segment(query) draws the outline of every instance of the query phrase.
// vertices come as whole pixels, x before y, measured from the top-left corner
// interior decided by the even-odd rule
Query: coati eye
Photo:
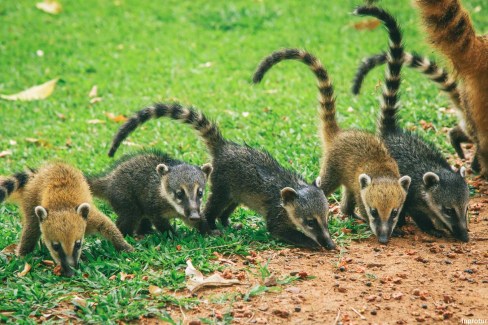
[[[203,195],[203,190],[202,189],[198,189],[197,194],[197,195],[200,199]]]
[[[55,251],[59,251],[61,248],[61,247],[60,243],[56,242],[54,242],[52,243],[52,247]]]
[[[314,219],[310,219],[306,221],[306,225],[311,228],[313,228],[315,225],[315,221]]]
[[[377,209],[371,209],[370,211],[371,215],[375,218],[378,218],[379,217]]]
[[[451,216],[455,216],[455,210],[453,208],[449,208],[443,207],[443,212],[448,215]]]
[[[74,248],[75,250],[79,250],[81,247],[81,241],[79,240],[75,242]]]
[[[175,195],[177,199],[182,200],[184,197],[184,192],[181,190],[180,190],[176,192]]]
[[[391,217],[393,218],[397,216],[398,214],[398,209],[393,209],[391,213]]]

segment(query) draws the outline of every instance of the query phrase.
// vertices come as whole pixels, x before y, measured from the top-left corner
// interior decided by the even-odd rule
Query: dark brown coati
[[[105,172],[99,175],[87,176],[87,180],[94,195],[108,201],[118,216],[116,223],[123,235],[132,235],[136,229],[138,234],[146,234],[151,232],[152,224],[161,232],[167,231],[174,232],[169,219],[178,217],[191,227],[196,227],[204,234],[206,222],[201,222],[200,211],[201,201],[203,196],[207,179],[212,171],[211,164],[205,164],[201,167],[191,165],[175,159],[164,153],[154,150],[124,156]]]
[[[303,50],[293,49],[284,49],[273,53],[269,56],[262,60],[253,77],[253,82],[257,83],[261,81],[265,73],[274,65],[284,60],[293,59],[308,65],[317,78],[318,82],[320,109],[321,130],[323,145],[323,157],[320,176],[321,180],[321,188],[327,197],[341,185],[343,186],[341,209],[344,214],[354,217],[354,210],[357,205],[363,218],[365,218],[371,229],[381,243],[387,243],[394,229],[403,205],[410,182],[410,176],[401,177],[396,162],[388,153],[386,148],[379,138],[365,131],[340,129],[335,118],[335,100],[332,85],[324,68],[318,59]]]
[[[18,173],[10,177],[0,178],[0,202],[8,198],[19,204],[23,215],[21,239],[16,251],[17,255],[23,256],[33,251],[41,236],[51,255],[58,265],[61,265],[63,276],[73,276],[72,268],[77,266],[81,253],[84,234],[98,233],[112,242],[116,249],[120,251],[132,251],[133,249],[124,239],[120,232],[110,219],[98,210],[93,204],[88,184],[80,171],[66,164],[60,163],[51,163],[46,165],[34,172]]]
[[[205,142],[212,158],[213,171],[210,177],[211,193],[204,209],[204,215],[211,229],[216,229],[216,219],[220,219],[223,226],[227,226],[229,217],[239,204],[243,204],[254,210],[265,217],[268,231],[276,238],[302,247],[316,248],[321,246],[332,250],[335,246],[329,234],[327,225],[328,203],[323,193],[317,185],[308,185],[299,175],[284,168],[267,152],[257,150],[245,145],[240,145],[223,138],[217,125],[208,120],[203,113],[192,108],[187,108],[175,103],[169,104],[157,103],[152,106],[139,111],[124,124],[114,138],[109,155],[113,155],[123,140],[140,125],[152,118],[167,117],[189,124],[198,132]]]
[[[398,93],[401,81],[400,74],[403,63],[404,52],[402,42],[402,34],[395,20],[388,12],[376,7],[360,7],[356,9],[355,14],[375,17],[385,22],[389,36],[389,45],[385,83],[382,96],[381,113],[378,123],[378,130],[392,156],[396,159],[401,173],[408,173],[412,179],[405,204],[399,222],[399,226],[404,224],[406,215],[410,215],[421,230],[437,236],[451,234],[457,239],[467,242],[469,238],[467,227],[467,211],[469,200],[469,190],[464,178],[466,173],[464,167],[454,172],[449,164],[435,146],[426,142],[415,134],[400,128],[397,117],[398,107]]]
[[[482,35],[477,35],[468,13],[463,7],[460,0],[416,0],[417,4],[431,42],[452,64],[457,75],[462,80],[461,102],[473,123],[476,137],[471,137],[477,146],[476,159],[472,165],[473,170],[478,171],[486,178],[488,178],[488,34]]]
[[[457,113],[459,120],[458,125],[451,129],[449,133],[450,141],[457,154],[462,159],[466,159],[461,146],[462,143],[473,143],[473,139],[476,137],[475,128],[469,109],[465,109],[461,101],[461,97],[459,88],[456,79],[450,76],[448,72],[438,66],[434,61],[417,54],[404,52],[404,64],[409,67],[421,72],[439,85],[440,90],[448,94]],[[387,53],[381,53],[363,59],[355,75],[353,82],[352,91],[354,95],[358,95],[365,77],[374,67],[386,63],[387,57]],[[475,170],[479,170],[479,165],[478,168],[476,159],[472,164]]]

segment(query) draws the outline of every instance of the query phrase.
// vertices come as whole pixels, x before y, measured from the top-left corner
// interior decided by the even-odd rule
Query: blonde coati
[[[309,66],[312,71],[318,79],[320,110],[321,130],[323,145],[323,157],[320,175],[321,187],[327,197],[341,185],[343,186],[341,209],[343,213],[349,216],[355,216],[354,211],[356,204],[380,243],[387,244],[394,229],[403,206],[410,183],[410,176],[401,177],[396,162],[388,153],[387,149],[379,138],[365,131],[353,130],[340,130],[335,117],[335,101],[333,87],[329,79],[328,74],[318,59],[303,50],[293,49],[283,49],[275,52],[261,61],[253,77],[253,83],[259,83],[270,68],[281,61],[290,59],[297,60]]]
[[[239,204],[243,204],[254,210],[265,217],[268,231],[275,237],[298,246],[313,248],[321,246],[332,250],[335,246],[328,232],[328,203],[323,193],[317,185],[308,185],[299,175],[284,168],[266,152],[257,150],[247,146],[234,143],[223,138],[217,125],[208,120],[204,114],[192,108],[186,108],[176,103],[169,104],[157,103],[152,106],[139,111],[124,124],[114,138],[110,151],[111,155],[116,151],[122,141],[141,124],[151,119],[166,117],[191,125],[205,141],[212,159],[213,170],[210,177],[211,193],[206,204],[203,214],[212,230],[216,230],[216,219],[220,219],[223,226],[227,226],[229,217]]]
[[[200,212],[201,200],[203,196],[207,179],[212,171],[211,164],[205,164],[201,167],[191,165],[172,158],[164,153],[154,150],[124,156],[105,172],[99,175],[87,176],[87,180],[94,195],[108,201],[118,216],[116,225],[124,235],[132,235],[137,228],[137,234],[146,234],[151,232],[152,224],[161,232],[167,231],[174,232],[170,222],[171,218],[178,217],[191,227],[201,227],[200,232],[206,232],[205,223],[201,221]]]
[[[448,94],[455,109],[456,109],[459,120],[459,124],[450,130],[449,135],[451,144],[460,158],[465,160],[465,156],[461,145],[463,143],[473,143],[472,139],[476,138],[474,124],[470,116],[463,107],[459,90],[456,79],[450,76],[448,72],[439,66],[433,61],[418,54],[404,52],[404,64],[409,67],[421,72],[439,85],[440,90]],[[374,67],[386,63],[387,57],[387,53],[381,53],[363,59],[356,73],[353,81],[352,92],[354,95],[358,95],[365,77]],[[476,169],[476,161],[473,161],[474,169]]]
[[[389,45],[385,83],[382,95],[381,113],[378,123],[378,130],[392,156],[396,159],[401,173],[408,173],[411,177],[411,182],[404,208],[399,221],[399,227],[405,223],[405,215],[410,215],[421,230],[437,236],[451,234],[459,240],[467,242],[469,238],[467,227],[467,211],[469,200],[469,190],[465,180],[465,168],[461,167],[458,171],[453,171],[451,167],[434,145],[427,143],[418,136],[399,127],[397,115],[398,109],[398,93],[401,81],[400,74],[403,63],[404,52],[402,42],[402,34],[394,18],[387,12],[376,7],[361,7],[355,10],[355,14],[373,16],[385,22],[389,36]]]
[[[477,147],[476,160],[471,167],[475,170],[479,169],[481,174],[486,178],[488,177],[488,34],[477,36],[468,13],[462,6],[460,0],[416,0],[417,4],[431,41],[436,48],[452,62],[455,71],[462,81],[461,103],[474,124],[476,135],[473,139]]]
[[[89,187],[81,172],[73,167],[63,163],[48,163],[35,172],[18,173],[10,177],[0,178],[0,203],[11,195],[11,199],[19,205],[23,214],[21,239],[16,251],[17,255],[23,256],[33,251],[41,236],[51,255],[57,264],[61,266],[63,276],[73,276],[72,267],[77,267],[85,234],[98,233],[112,242],[116,249],[120,251],[132,251],[133,249],[124,239],[122,235],[113,222],[93,205]]]

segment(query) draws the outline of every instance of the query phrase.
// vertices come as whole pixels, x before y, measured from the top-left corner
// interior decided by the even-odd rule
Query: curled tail
[[[435,61],[429,60],[428,58],[415,53],[411,53],[405,52],[404,57],[404,64],[409,67],[414,69],[424,74],[434,82],[438,84],[440,90],[448,94],[451,100],[457,109],[463,111],[460,99],[460,94],[457,82],[446,70],[438,66]],[[360,91],[363,81],[367,74],[375,67],[384,64],[387,60],[387,53],[381,53],[363,59],[357,71],[353,81],[352,91],[354,95],[358,95]]]
[[[382,134],[392,132],[396,132],[398,129],[397,115],[398,107],[398,93],[401,81],[400,77],[401,69],[403,64],[404,54],[401,31],[394,17],[386,11],[380,8],[373,6],[363,6],[356,8],[354,13],[357,15],[373,16],[383,22],[388,31],[389,41],[389,46],[387,54],[387,66],[385,76],[385,83],[382,94],[381,115],[379,122],[379,129]]]
[[[254,74],[253,79],[253,83],[259,83],[263,78],[265,73],[273,66],[282,61],[291,59],[300,61],[308,66],[316,76],[319,91],[320,113],[320,117],[322,124],[323,140],[326,144],[331,141],[338,134],[340,130],[335,117],[335,111],[336,113],[334,93],[332,84],[329,79],[327,72],[319,60],[308,52],[297,49],[285,49],[276,51],[262,60]]]
[[[163,104],[165,103],[157,103],[152,106],[143,109],[139,111],[125,122],[120,128],[114,138],[108,156],[113,157],[123,140],[140,125],[151,119],[166,117],[189,124],[195,129],[204,140],[208,148],[212,155],[225,143],[225,139],[223,138],[217,125],[209,120],[204,114],[192,108],[186,108],[177,103]]]
[[[475,59],[476,54],[477,40],[475,31],[468,13],[462,6],[459,0],[417,0],[417,4],[420,10],[422,18],[432,43],[451,60],[458,71],[462,71],[474,63],[470,60]]]
[[[9,196],[25,187],[29,180],[34,174],[36,172],[33,170],[29,170],[31,171],[20,172],[8,177],[0,178],[0,203],[6,200]]]

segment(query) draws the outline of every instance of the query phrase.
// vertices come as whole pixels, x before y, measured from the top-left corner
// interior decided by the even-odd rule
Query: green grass
[[[10,149],[14,154],[0,159],[0,175],[10,174],[27,166],[36,167],[45,161],[59,158],[72,163],[87,173],[102,171],[111,161],[107,156],[108,146],[119,125],[104,116],[107,112],[127,115],[157,100],[175,100],[198,107],[218,122],[227,138],[269,150],[283,165],[297,170],[310,181],[318,175],[321,151],[317,135],[316,92],[314,76],[302,64],[287,61],[273,69],[261,85],[251,86],[251,76],[260,59],[274,50],[284,47],[305,48],[319,57],[329,71],[336,90],[339,120],[342,126],[374,130],[378,107],[376,84],[382,77],[383,69],[374,70],[364,84],[362,97],[354,98],[349,93],[352,78],[360,58],[386,49],[387,39],[383,27],[372,31],[357,31],[351,25],[361,19],[349,14],[360,1],[260,1],[143,1],[127,0],[105,1],[63,1],[64,10],[59,16],[52,16],[35,9],[35,1],[0,2],[0,94],[10,94],[57,77],[62,78],[53,95],[48,100],[32,102],[0,102],[0,151]],[[137,319],[141,315],[168,318],[164,307],[173,304],[189,308],[199,301],[165,294],[158,298],[149,298],[148,285],[152,284],[174,290],[184,288],[185,259],[192,258],[195,266],[206,273],[222,268],[212,261],[212,252],[247,255],[249,251],[281,247],[266,233],[262,218],[247,210],[237,209],[232,221],[243,223],[243,230],[227,230],[222,237],[203,237],[183,227],[179,227],[177,239],[155,234],[137,242],[130,239],[137,249],[134,254],[118,254],[104,241],[93,238],[88,240],[77,276],[69,280],[54,276],[49,268],[38,264],[50,256],[42,247],[24,259],[7,260],[0,254],[0,312],[12,311],[10,317],[0,315],[0,321],[29,322],[59,307],[79,321],[95,322]],[[455,117],[441,113],[437,108],[448,105],[448,100],[424,77],[407,70],[404,74],[401,115],[404,124],[416,125],[421,118],[433,122],[437,129],[420,133],[448,153],[453,153],[440,127],[455,125]],[[197,164],[208,162],[208,153],[189,127],[165,120],[150,122],[131,136],[131,141],[145,148],[157,147],[180,159]],[[427,45],[415,11],[408,1],[384,1],[384,5],[397,17],[404,30],[407,49],[433,56],[431,48]],[[0,206],[0,248],[16,242],[20,232],[20,213],[13,205]],[[341,243],[368,235],[364,228],[347,221],[333,220],[330,227]],[[488,19],[485,6],[471,17],[480,32],[487,32]],[[89,306],[74,310],[70,301],[74,295],[87,298]],[[87,94],[94,85],[98,86],[101,102],[91,105]],[[137,274],[131,281],[108,280],[121,272]],[[26,277],[19,278],[15,275],[22,270],[25,261],[34,266]],[[469,11],[484,4],[483,0],[464,0]],[[339,230],[345,227],[354,227],[354,233],[345,235]],[[103,119],[107,124],[87,124],[92,119]],[[134,147],[123,146],[119,153],[134,151]],[[40,139],[38,143],[27,142],[26,138]],[[44,56],[35,55],[38,50],[43,50]]]

